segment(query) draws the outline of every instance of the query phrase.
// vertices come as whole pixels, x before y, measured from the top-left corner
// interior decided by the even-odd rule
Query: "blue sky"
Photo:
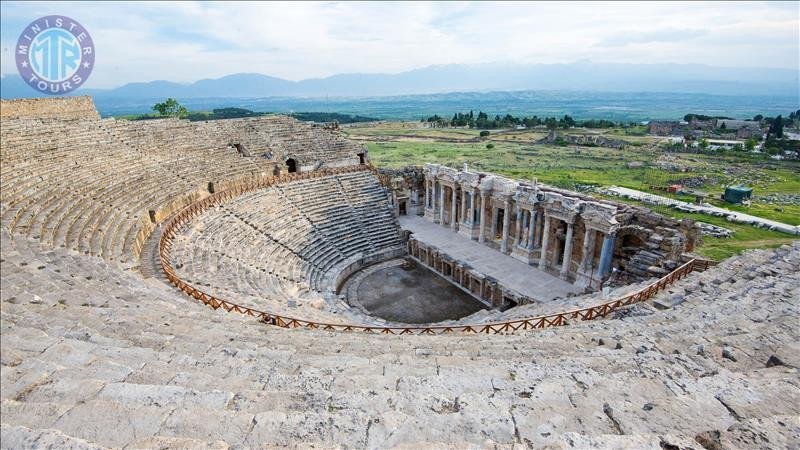
[[[357,72],[399,72],[437,64],[503,62],[536,63],[563,63],[581,60],[635,63],[695,63],[731,67],[774,67],[798,69],[800,50],[800,2],[540,3],[376,3],[352,2],[296,3],[104,2],[88,3],[74,2],[5,2],[0,3],[0,41],[2,52],[0,72],[16,74],[12,50],[21,31],[30,22],[43,15],[60,14],[75,18],[91,32],[97,51],[96,67],[85,87],[109,88],[133,81],[167,80],[185,82],[240,72],[256,72],[294,80]]]

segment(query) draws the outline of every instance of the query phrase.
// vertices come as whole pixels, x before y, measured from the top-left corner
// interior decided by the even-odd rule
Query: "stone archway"
[[[646,248],[646,243],[650,234],[648,230],[643,227],[636,225],[630,225],[619,228],[616,234],[613,255],[613,266],[616,267],[620,266],[625,267],[628,261],[641,250]]]
[[[286,160],[286,162],[288,173],[293,173],[297,172],[297,163],[295,159],[291,158],[290,158]]]

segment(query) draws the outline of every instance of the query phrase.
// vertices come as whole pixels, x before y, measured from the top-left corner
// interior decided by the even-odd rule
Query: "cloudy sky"
[[[800,50],[800,2],[540,3],[334,3],[234,3],[166,2],[30,3],[2,1],[1,16],[2,74],[16,73],[12,52],[22,29],[39,16],[54,14],[69,16],[84,25],[92,35],[97,49],[96,67],[85,87],[110,88],[129,82],[163,79],[187,82],[241,72],[256,72],[293,80],[356,72],[399,72],[436,64],[501,62],[552,63],[581,61],[643,63],[695,63],[731,67],[773,67],[798,69]]]

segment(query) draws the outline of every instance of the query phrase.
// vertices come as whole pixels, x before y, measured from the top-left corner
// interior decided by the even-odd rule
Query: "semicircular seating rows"
[[[138,121],[99,119],[69,121],[34,119],[4,119],[1,134],[0,157],[3,163],[2,189],[3,197],[0,207],[0,223],[10,231],[28,235],[48,244],[103,257],[127,267],[135,266],[146,237],[153,228],[150,211],[156,212],[156,220],[162,220],[170,212],[207,194],[211,182],[219,187],[272,174],[275,161],[262,157],[242,157],[231,145],[238,140],[275,153],[310,155],[322,162],[354,158],[360,147],[336,135],[285,117],[260,117],[252,119],[195,122],[173,119]]]
[[[797,314],[800,298],[800,243],[732,258],[711,271],[688,274],[660,296],[681,295],[683,302],[664,312],[644,305],[632,311],[616,311],[609,320],[584,322],[563,329],[483,338],[477,335],[391,336],[268,328],[242,315],[215,313],[160,282],[120,268],[119,261],[135,264],[136,220],[206,182],[262,168],[223,146],[191,144],[190,127],[176,120],[134,125],[101,120],[67,123],[2,120],[2,146],[0,278],[0,384],[0,448],[251,448],[296,446],[362,448],[404,447],[663,448],[729,447],[734,448],[790,448],[797,442],[800,389],[797,384]],[[340,207],[306,203],[303,180],[266,189],[286,203],[275,206],[273,218],[304,231],[308,258],[318,255],[334,268],[348,250],[335,246],[346,234],[323,220],[329,215],[346,215]],[[210,238],[197,243],[222,252],[223,229],[229,225],[261,242],[266,231],[285,247],[297,244],[290,228],[279,234],[247,209],[230,211],[226,202],[207,211],[215,219],[188,223],[187,242],[204,226]],[[326,274],[305,268],[303,257],[287,252],[297,264],[291,271],[252,251],[242,269],[269,267],[291,286],[324,282]],[[339,173],[340,189],[328,179],[325,184],[342,196],[353,190],[366,193],[373,180]],[[389,235],[371,229],[354,238],[366,250],[391,245]],[[182,151],[141,143],[162,128],[161,137]],[[353,212],[375,206],[365,193],[363,204],[352,198]],[[246,252],[248,241],[238,241],[235,248]],[[292,213],[300,204],[309,217]]]
[[[170,260],[178,276],[187,282],[204,288],[211,295],[230,299],[249,307],[271,309],[282,314],[296,314],[330,320],[332,316],[319,314],[319,309],[332,309],[336,313],[346,312],[351,319],[354,313],[341,302],[325,302],[320,293],[334,293],[340,275],[351,265],[372,257],[403,252],[397,221],[388,204],[386,191],[370,171],[357,169],[351,172],[322,176],[276,184],[244,194],[204,210],[183,228],[171,241]],[[307,307],[310,302],[316,302],[315,307]],[[287,302],[292,302],[292,308],[287,308]],[[363,318],[372,322],[375,318]]]
[[[796,440],[800,407],[796,373],[798,332],[795,317],[800,297],[800,246],[750,253],[723,263],[719,269],[693,274],[675,287],[686,291],[686,301],[670,311],[656,312],[646,308],[605,321],[587,322],[561,329],[486,338],[480,335],[390,336],[269,328],[243,316],[219,313],[202,306],[165,285],[122,270],[103,259],[47,246],[25,236],[2,232],[2,378],[0,428],[3,448],[251,448],[296,446],[366,448],[438,446],[463,448],[520,446],[560,448],[698,448],[692,437],[713,430],[732,448],[788,448]]]

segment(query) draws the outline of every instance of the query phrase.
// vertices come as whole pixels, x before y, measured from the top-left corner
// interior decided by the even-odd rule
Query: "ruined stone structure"
[[[691,222],[676,222],[642,209],[623,204],[597,200],[587,196],[550,187],[540,184],[514,180],[486,173],[452,169],[441,165],[429,164],[424,167],[424,216],[430,220],[503,253],[582,286],[598,287],[610,277],[615,267],[627,278],[639,278],[664,274],[676,267],[683,253],[693,248],[697,234]]]
[[[652,135],[663,136],[683,136],[687,130],[686,126],[681,126],[680,122],[676,121],[650,121],[648,124],[648,133]]]
[[[186,205],[210,194],[252,180],[292,171],[300,172],[321,168],[359,164],[366,150],[334,133],[281,116],[199,122],[171,119],[137,121],[99,119],[95,110],[92,115],[85,112],[87,98],[57,98],[4,102],[14,106],[26,116],[51,107],[69,119],[4,118],[1,132],[3,172],[2,225],[14,232],[21,232],[52,244],[103,257],[129,267],[138,265],[138,256],[147,237],[159,222]],[[254,152],[267,151],[271,157],[246,156],[234,146],[240,142]]]
[[[596,293],[521,305],[526,300],[448,257],[456,248],[432,249],[400,229],[392,211],[473,246],[532,271],[542,265],[558,284],[593,282],[591,272],[619,265],[627,274],[655,274],[692,247],[690,223],[676,223],[640,209],[489,174],[436,166],[382,174],[360,161],[362,148],[329,131],[278,117],[199,124],[176,120],[132,122],[96,118],[78,98],[22,101],[32,111],[3,117],[0,129],[0,331],[0,449],[201,448],[270,448],[274,447],[411,448],[793,448],[800,437],[796,310],[800,299],[800,244],[744,254],[703,272],[675,271],[657,283],[617,287],[600,307]],[[406,252],[497,307],[511,298],[522,306],[504,311],[481,309],[472,316],[417,328],[381,329],[387,322],[350,309],[334,291],[348,276],[373,263],[392,265]],[[492,320],[553,313],[530,327],[492,326]],[[284,156],[296,160],[290,175]],[[640,297],[634,305],[613,299]]]
[[[559,135],[556,130],[551,130],[542,142],[551,144],[556,143],[560,140],[567,144],[574,145],[600,146],[618,149],[623,149],[627,143],[623,140],[611,138],[597,134],[584,134],[580,135],[568,134]]]
[[[16,99],[10,100],[0,99],[0,117],[3,121],[10,119],[56,119],[67,120],[90,119],[99,119],[99,115],[90,96],[81,97],[56,97],[45,100],[39,99]]]

